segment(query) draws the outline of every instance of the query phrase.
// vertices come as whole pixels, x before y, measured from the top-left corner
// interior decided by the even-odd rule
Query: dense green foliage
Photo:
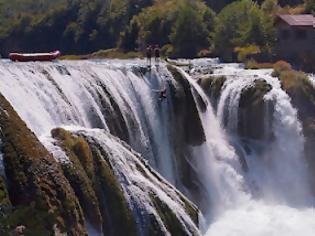
[[[123,52],[136,51],[143,51],[148,44],[157,44],[163,47],[162,51],[166,56],[183,57],[195,57],[199,55],[211,55],[216,54],[230,61],[236,47],[242,48],[251,45],[257,46],[262,53],[270,53],[274,39],[273,30],[273,15],[278,12],[290,12],[290,8],[284,6],[295,6],[305,3],[305,12],[314,12],[315,6],[314,0],[195,0],[57,0],[53,1],[47,0],[0,0],[0,54],[6,56],[9,52],[16,51],[28,52],[49,51],[59,49],[65,54],[85,54],[104,49],[119,47]],[[299,10],[304,8],[300,5]]]
[[[268,52],[271,48],[273,43],[274,37],[273,21],[272,18],[261,10],[258,5],[250,0],[241,0],[228,5],[221,11],[217,18],[214,34],[214,41],[216,52],[226,60],[232,60],[234,51],[236,47],[244,47],[253,44],[257,45],[262,51]]]
[[[35,51],[52,50],[56,48],[60,49],[65,53],[87,53],[102,48],[108,48],[115,47],[120,33],[128,23],[131,17],[139,12],[142,8],[152,4],[152,0],[128,0],[130,1],[118,0],[105,1],[99,0],[62,0],[54,1],[44,0],[40,1],[34,0],[29,0],[15,1],[3,0],[0,3],[0,52],[6,54],[10,51],[18,50],[25,51]]]
[[[305,8],[306,12],[310,13],[315,14],[315,0],[305,0]]]

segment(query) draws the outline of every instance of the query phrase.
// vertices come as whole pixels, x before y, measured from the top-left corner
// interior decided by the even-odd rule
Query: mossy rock
[[[310,117],[315,117],[315,89],[305,73],[301,72],[293,71],[286,71],[280,74],[280,79],[282,87],[288,94],[291,97],[294,108],[295,106],[298,110],[299,118],[303,121]]]
[[[200,78],[198,79],[198,83],[203,89],[210,99],[215,110],[217,108],[217,104],[219,100],[221,93],[222,88],[227,78],[224,76],[207,76],[209,77]]]
[[[174,107],[177,117],[181,117],[183,123],[184,123],[182,127],[185,127],[185,132],[184,136],[186,140],[187,144],[198,145],[202,144],[205,140],[205,136],[197,108],[197,104],[196,104],[192,94],[191,89],[189,82],[185,79],[175,67],[168,65],[167,67],[170,72],[177,83],[178,83],[178,87],[176,87],[176,94],[174,98]]]
[[[44,236],[42,235],[52,236],[56,235],[56,231],[48,229],[54,226],[50,224],[56,220],[56,215],[50,212],[48,212],[44,209],[37,209],[34,202],[26,206],[22,205],[12,208],[7,208],[4,214],[0,214],[0,235],[7,236],[17,235],[12,233],[17,226],[24,226],[25,228],[23,235],[26,236]]]
[[[269,129],[264,125],[266,124],[265,119],[268,119],[271,125],[272,119],[272,112],[267,112],[267,109],[273,110],[272,103],[265,103],[264,97],[273,87],[264,80],[255,80],[253,86],[243,88],[240,99],[239,106],[239,116],[238,133],[243,137],[252,139],[261,140],[272,137],[271,129]]]
[[[103,96],[99,91],[98,94],[99,106],[103,109],[102,113],[107,114],[105,117],[106,123],[108,126],[112,134],[127,142],[128,144],[129,140],[128,127],[119,106],[106,87],[102,82],[103,81],[97,81],[98,86],[102,89],[102,92],[106,94],[106,96],[109,100],[111,107],[110,109],[107,104],[104,100]],[[128,105],[126,102],[126,106]]]
[[[197,227],[199,224],[199,211],[197,207],[196,207],[190,202],[182,196],[179,193],[179,196],[181,200],[184,204],[185,206],[185,210],[186,212],[190,217]]]
[[[101,223],[104,235],[137,235],[135,224],[131,210],[129,208],[119,182],[114,174],[107,157],[108,154],[99,147],[92,143],[88,143],[85,138],[74,134],[61,128],[58,128],[51,131],[52,136],[59,141],[58,145],[64,149],[72,164],[63,164],[63,168],[66,176],[68,178],[76,193],[84,210],[85,214],[93,225],[98,229]]]
[[[175,124],[171,132],[171,142],[174,149],[174,157],[178,167],[178,173],[177,173],[179,181],[183,184],[185,188],[180,190],[188,190],[191,196],[191,200],[196,203],[201,202],[202,196],[206,191],[203,189],[201,181],[198,178],[198,174],[191,165],[195,157],[191,152],[190,145],[201,145],[205,140],[205,136],[195,101],[193,97],[189,83],[179,72],[176,67],[169,65],[167,67],[171,74],[172,74],[175,81],[172,85],[170,90],[173,106],[170,106],[174,109],[171,114],[173,114],[171,123]]]
[[[4,97],[0,94],[0,122],[2,146],[2,150],[10,200],[13,206],[26,205],[35,202],[34,208],[40,211],[50,212],[57,215],[55,222],[46,222],[51,226],[56,223],[64,231],[71,235],[87,235],[82,211],[78,201],[68,181],[64,176],[60,166],[39,141],[36,137],[27,127]],[[49,226],[46,230],[53,230]]]
[[[298,115],[299,119],[302,123],[303,127],[303,131],[305,138],[305,143],[304,148],[305,154],[310,172],[312,176],[311,181],[313,192],[315,195],[315,171],[314,173],[315,165],[315,126],[315,89],[313,85],[305,73],[291,70],[292,71],[287,71],[280,74],[280,80],[283,88],[287,93],[290,97],[293,105],[297,110]]]
[[[76,195],[79,200],[81,206],[87,219],[94,227],[96,229],[101,233],[102,227],[102,222],[103,220],[100,211],[99,202],[93,187],[93,181],[95,181],[95,174],[92,154],[90,150],[89,146],[86,142],[82,137],[78,137],[63,129],[58,128],[51,131],[52,137],[58,140],[58,145],[64,150],[70,161],[61,163],[64,173],[66,177],[70,183]]]
[[[202,78],[198,79],[198,82],[200,85],[205,91],[210,98],[214,98],[217,99],[220,97],[221,91],[222,88],[226,80],[226,77],[224,76],[208,76],[210,77]]]
[[[1,210],[3,209],[11,206],[11,201],[10,203],[9,195],[7,189],[6,184],[3,177],[1,175],[0,178],[0,213],[1,215]]]
[[[150,197],[155,209],[157,210],[158,214],[169,232],[170,232],[171,235],[187,235],[187,234],[183,228],[182,224],[181,223],[178,219],[177,217],[170,208],[155,195],[151,193],[150,196]]]
[[[136,225],[134,221],[132,212],[129,207],[124,195],[123,191],[114,173],[107,157],[108,154],[103,151],[102,149],[90,144],[94,159],[95,162],[97,181],[96,185],[98,190],[99,198],[102,199],[102,211],[106,218],[107,222],[105,222],[104,229],[104,235],[109,235],[107,234],[121,236],[128,235],[137,235]]]

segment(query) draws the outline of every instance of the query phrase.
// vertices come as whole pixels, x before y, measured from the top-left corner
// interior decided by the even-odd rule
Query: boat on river
[[[57,50],[52,52],[46,53],[31,53],[27,54],[19,53],[10,53],[9,56],[10,60],[15,61],[25,62],[32,61],[51,61],[56,59],[61,55],[60,51]]]

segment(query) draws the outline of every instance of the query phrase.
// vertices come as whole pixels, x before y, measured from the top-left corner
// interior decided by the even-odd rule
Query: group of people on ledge
[[[154,53],[155,60],[156,65],[157,64],[159,63],[160,55],[160,49],[158,45],[152,46],[154,45],[149,45],[146,49],[146,55],[148,63],[148,64],[151,68],[152,62],[152,58]]]

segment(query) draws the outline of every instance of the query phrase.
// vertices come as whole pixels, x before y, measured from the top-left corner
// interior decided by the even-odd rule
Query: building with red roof
[[[305,66],[315,64],[315,16],[308,14],[303,14],[299,15],[278,15],[276,20],[277,38],[277,42],[275,47],[275,51],[278,59],[282,59],[290,62],[296,65],[301,65]]]

